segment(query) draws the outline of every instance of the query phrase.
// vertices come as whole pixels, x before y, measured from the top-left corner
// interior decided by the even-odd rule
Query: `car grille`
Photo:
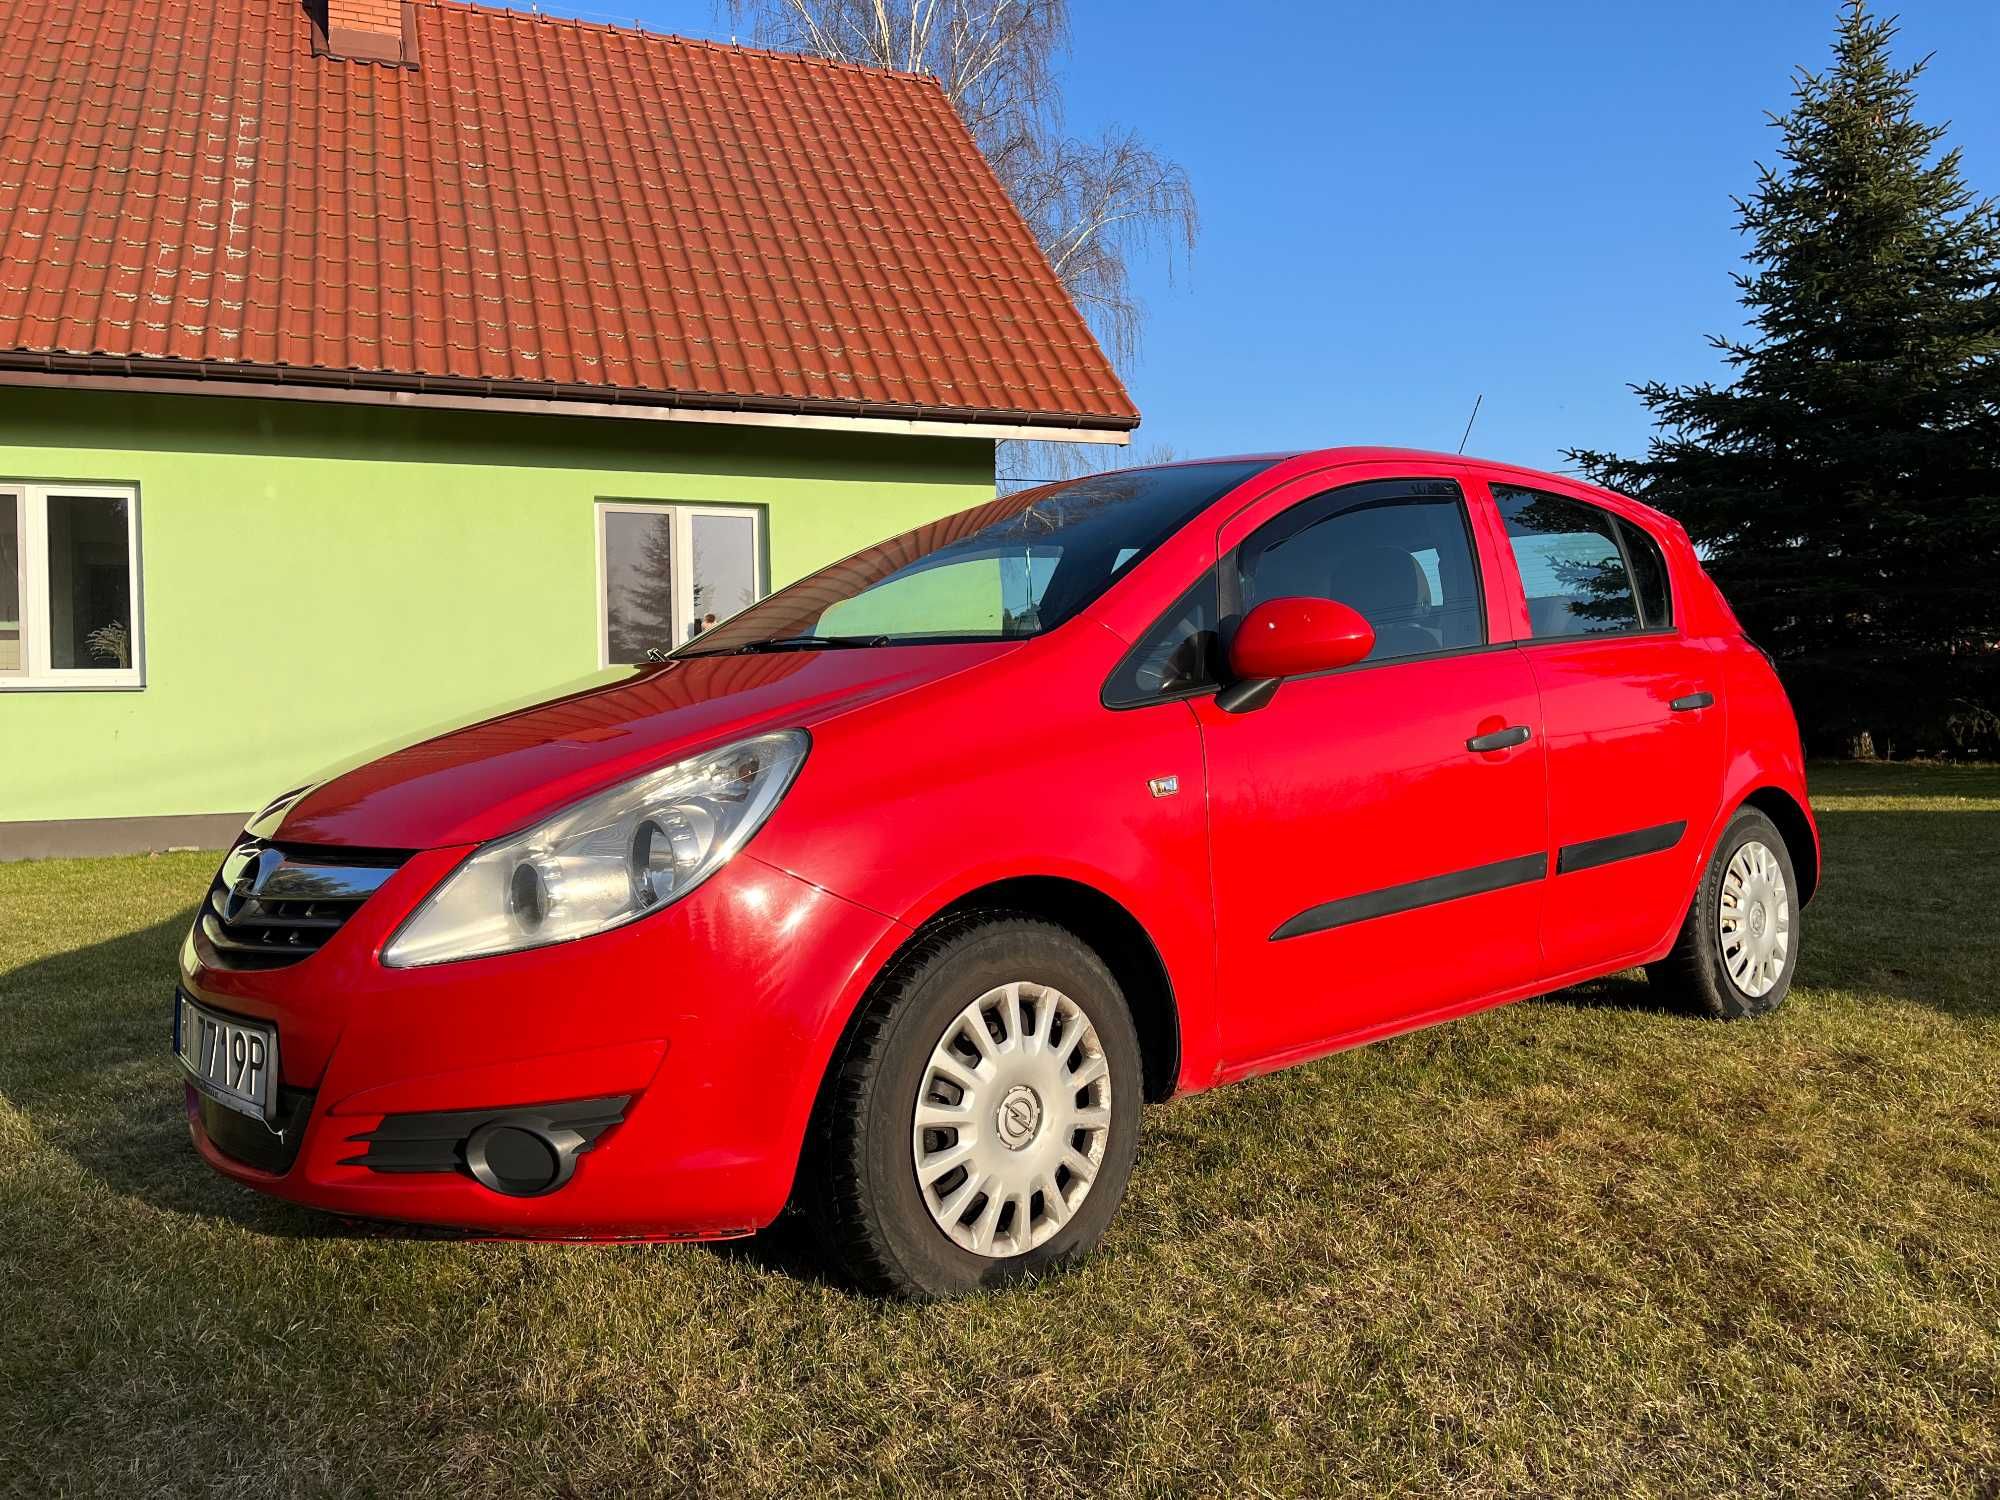
[[[296,963],[319,949],[395,872],[406,856],[397,851],[315,850],[248,839],[231,849],[210,889],[198,922],[199,931],[223,968],[268,969]]]

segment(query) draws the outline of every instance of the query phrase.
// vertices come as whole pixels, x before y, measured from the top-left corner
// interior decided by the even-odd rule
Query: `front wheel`
[[[1007,1282],[1071,1262],[1096,1245],[1117,1209],[1134,1161],[1143,1076],[1136,1033],[1118,985],[1095,952],[1063,928],[1024,916],[982,914],[945,923],[900,959],[861,1017],[823,1096],[801,1198],[829,1251],[854,1280],[873,1290],[912,1296],[942,1296]]]
[[[1775,1011],[1789,992],[1799,953],[1800,933],[1796,876],[1785,841],[1773,823],[1755,808],[1744,808],[1732,819],[1696,891],[1676,945],[1666,958],[1648,968],[1649,980],[1699,1012],[1719,1019],[1743,1019]]]

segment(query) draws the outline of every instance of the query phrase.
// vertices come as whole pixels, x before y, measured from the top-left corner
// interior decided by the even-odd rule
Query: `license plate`
[[[198,1087],[228,1107],[269,1122],[278,1073],[277,1035],[272,1025],[214,1013],[179,993],[176,1005],[175,1044],[180,1061]]]

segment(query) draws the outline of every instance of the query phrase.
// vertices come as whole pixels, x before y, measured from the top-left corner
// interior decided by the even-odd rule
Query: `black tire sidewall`
[[[1002,920],[977,929],[925,966],[898,1004],[861,1108],[859,1161],[863,1204],[875,1221],[880,1242],[898,1264],[904,1281],[935,1295],[1010,1282],[1061,1265],[1097,1243],[1117,1211],[1135,1158],[1143,1082],[1136,1032],[1115,980],[1093,951],[1061,930],[1035,922]],[[1074,1218],[1044,1244],[1019,1256],[997,1259],[976,1255],[953,1243],[932,1217],[917,1183],[911,1151],[912,1112],[933,1049],[949,1024],[978,996],[1014,980],[1052,986],[1079,1004],[1094,1025],[1110,1070],[1111,1129],[1098,1175]]]
[[[1728,1018],[1760,1016],[1778,1009],[1789,992],[1800,954],[1802,925],[1796,872],[1783,836],[1765,815],[1753,809],[1744,809],[1731,821],[1705,875],[1699,912],[1698,950],[1702,958],[1703,975],[1715,1013]],[[1763,995],[1751,997],[1738,988],[1727,970],[1719,925],[1720,894],[1729,864],[1741,848],[1754,840],[1772,851],[1782,871],[1791,908],[1791,939],[1777,982]]]

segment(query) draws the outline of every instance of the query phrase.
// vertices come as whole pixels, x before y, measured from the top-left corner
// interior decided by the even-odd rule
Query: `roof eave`
[[[431,409],[597,417],[862,433],[1075,442],[1124,445],[1139,422],[1138,415],[1072,414],[641,390],[532,380],[511,381],[109,355],[0,350],[0,385],[148,393],[187,394]]]

